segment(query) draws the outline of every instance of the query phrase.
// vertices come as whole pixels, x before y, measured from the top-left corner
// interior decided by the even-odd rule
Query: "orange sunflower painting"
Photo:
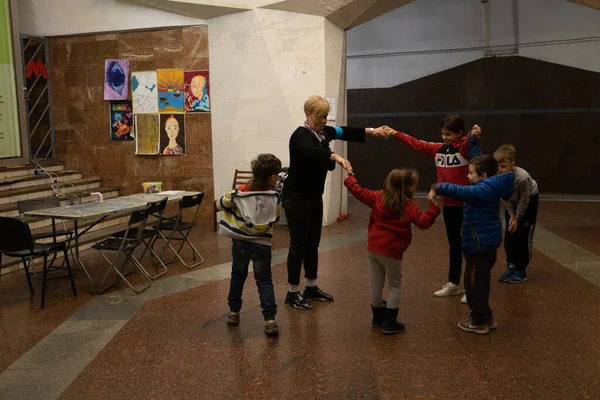
[[[159,112],[163,113],[172,112],[184,112],[184,74],[183,70],[175,69],[164,69],[162,70],[158,70],[158,88]]]

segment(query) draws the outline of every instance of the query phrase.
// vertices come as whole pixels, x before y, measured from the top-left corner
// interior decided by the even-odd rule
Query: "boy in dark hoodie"
[[[462,230],[462,249],[466,259],[466,266],[464,278],[465,291],[471,312],[470,317],[459,322],[458,326],[461,330],[481,334],[488,334],[489,330],[497,328],[489,303],[491,268],[495,265],[497,249],[502,242],[502,226],[499,216],[500,199],[509,200],[514,192],[514,174],[510,172],[505,174],[497,175],[498,165],[495,159],[489,155],[481,155],[470,160],[468,176],[471,186],[463,186],[447,183],[433,184],[428,197],[431,201],[437,194],[465,202]]]

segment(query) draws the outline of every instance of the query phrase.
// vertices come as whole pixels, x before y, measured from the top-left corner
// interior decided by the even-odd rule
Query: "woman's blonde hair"
[[[304,110],[305,114],[311,115],[316,114],[319,116],[325,116],[329,113],[330,109],[330,105],[326,99],[322,97],[317,95],[313,95],[306,100],[304,104]]]
[[[388,175],[385,180],[382,193],[382,198],[386,207],[396,211],[403,215],[405,210],[404,206],[406,201],[413,200],[413,192],[410,190],[418,185],[418,174],[416,170],[412,169],[393,169]]]

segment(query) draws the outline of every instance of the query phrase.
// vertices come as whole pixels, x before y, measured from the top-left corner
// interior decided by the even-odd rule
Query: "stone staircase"
[[[0,167],[0,216],[6,216],[19,217],[17,201],[50,197],[55,196],[55,191],[51,188],[52,180],[46,175],[35,175],[35,167],[31,165],[26,166]],[[90,192],[101,192],[106,199],[119,196],[119,187],[102,187],[102,180],[96,177],[84,178],[81,172],[65,169],[63,165],[56,163],[43,164],[44,169],[58,176],[59,183],[69,183],[64,191],[79,190],[82,195],[82,202],[91,202]],[[124,228],[128,220],[127,216],[120,216],[106,219],[101,223],[92,228],[87,234],[81,237],[80,244],[80,250],[85,250],[108,235]],[[51,231],[51,219],[39,218],[29,218],[27,221],[33,233]],[[4,274],[22,269],[22,264],[21,260],[3,256],[0,274]],[[72,229],[72,222],[56,220],[57,229],[65,228]],[[94,221],[85,221],[78,222],[80,231],[91,225]],[[63,206],[68,205],[68,200],[64,194],[60,200]],[[53,239],[46,239],[39,242],[50,241]]]

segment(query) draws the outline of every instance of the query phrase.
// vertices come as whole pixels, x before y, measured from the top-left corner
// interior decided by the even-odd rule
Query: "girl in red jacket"
[[[369,222],[368,233],[368,254],[373,318],[372,323],[373,327],[382,327],[383,333],[388,334],[398,333],[405,330],[405,324],[397,322],[400,301],[402,272],[402,257],[412,240],[411,223],[424,230],[431,227],[440,213],[440,209],[435,201],[431,201],[428,209],[423,214],[413,198],[413,194],[418,184],[418,176],[416,171],[411,169],[395,169],[390,172],[385,181],[383,190],[375,192],[361,187],[354,176],[350,174],[343,183],[354,196],[372,209]],[[387,304],[382,298],[382,292],[386,276],[388,281],[388,295]]]

